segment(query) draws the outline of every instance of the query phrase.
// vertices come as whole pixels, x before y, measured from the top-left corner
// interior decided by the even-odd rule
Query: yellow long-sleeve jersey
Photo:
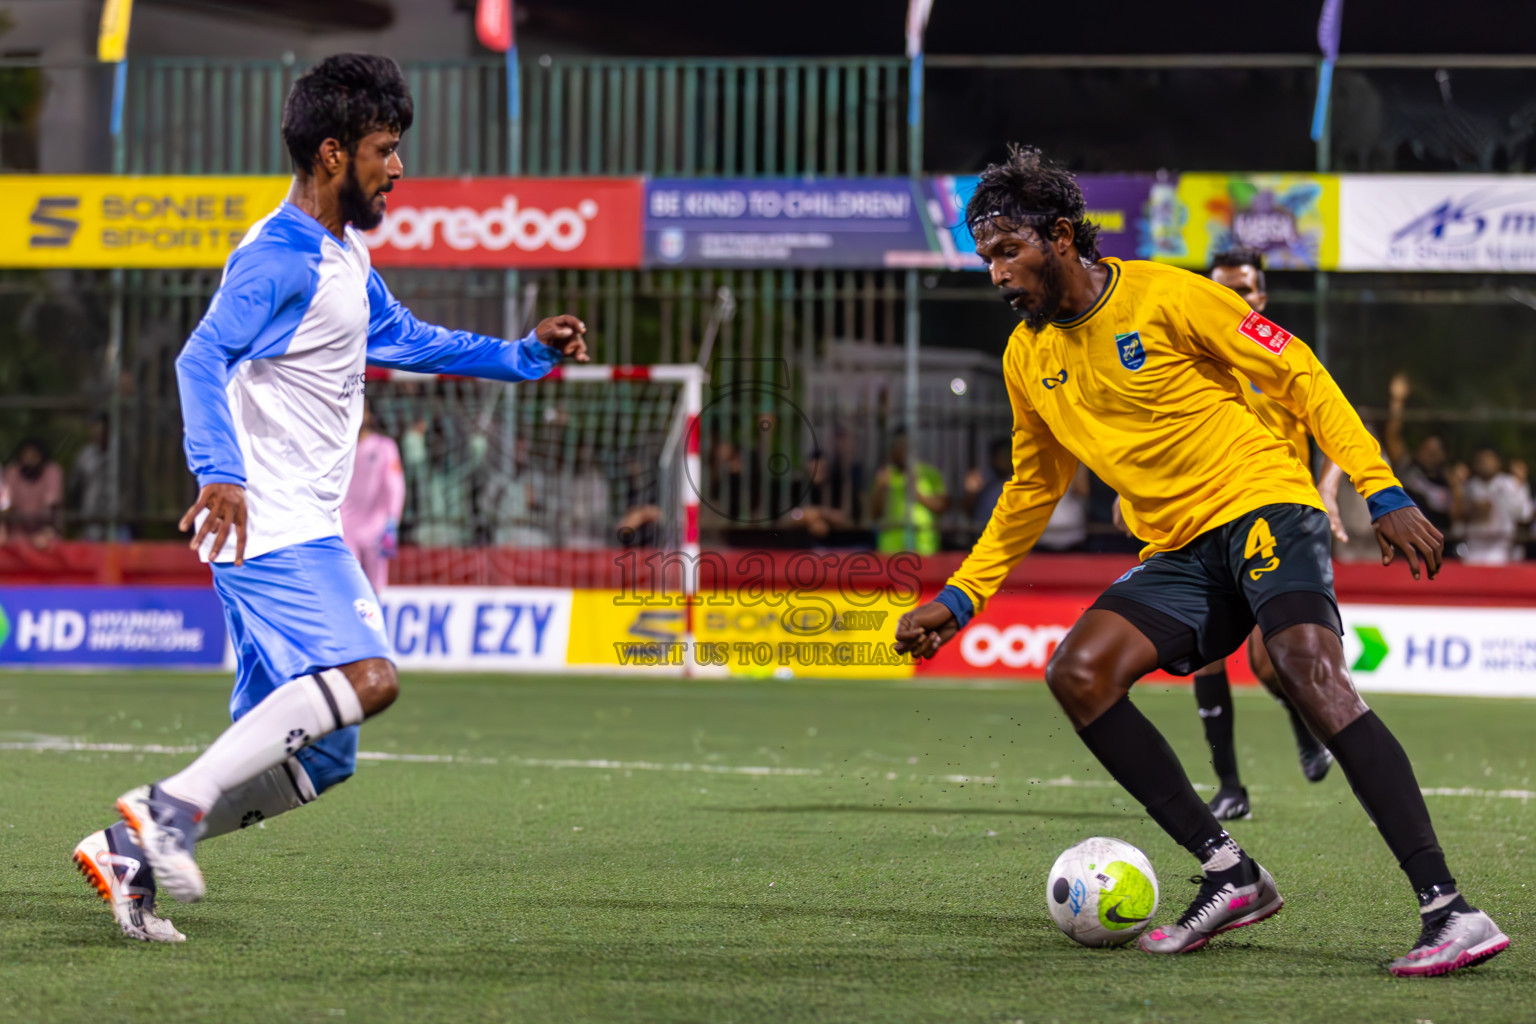
[[[1248,380],[1239,376],[1243,396],[1260,420],[1275,434],[1290,445],[1298,459],[1306,466],[1310,460],[1310,448],[1305,425],[1301,419],[1280,402],[1266,395]]]
[[[1201,534],[1269,503],[1294,503],[1323,508],[1308,470],[1288,443],[1265,425],[1244,398],[1240,374],[1308,426],[1325,453],[1347,473],[1366,498],[1398,483],[1378,447],[1332,378],[1305,344],[1249,308],[1234,292],[1192,272],[1155,263],[1104,259],[1109,281],[1094,306],[1071,320],[1053,322],[1035,335],[1022,324],[1014,331],[1004,356],[1005,377],[1013,410],[1013,478],[1005,487],[984,534],[949,583],[966,592],[978,612],[1038,539],[1081,460],[1118,493],[1132,533],[1148,542],[1141,557],[1182,547]]]

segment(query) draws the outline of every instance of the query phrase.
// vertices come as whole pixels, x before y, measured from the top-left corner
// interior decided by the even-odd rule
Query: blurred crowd
[[[542,422],[512,438],[440,415],[395,417],[393,438],[369,409],[360,440],[357,474],[343,514],[347,535],[362,538],[359,556],[373,575],[402,542],[434,547],[495,546],[583,549],[674,544],[679,503],[670,493],[679,467],[665,471],[654,449],[619,451],[595,438],[576,439],[560,421]],[[925,447],[899,428],[872,439],[847,426],[830,431],[829,443],[795,461],[775,447],[772,416],[765,413],[750,444],[717,437],[707,446],[698,489],[706,544],[872,549],[883,553],[967,550],[981,534],[1012,472],[1010,437],[997,436],[977,465],[929,464],[912,454]],[[1471,564],[1500,565],[1536,557],[1531,527],[1536,515],[1527,463],[1489,443],[1453,452],[1440,434],[1404,422],[1412,385],[1402,372],[1390,381],[1386,420],[1368,424],[1405,488],[1447,540],[1447,554]],[[105,541],[113,515],[107,419],[97,417],[65,470],[44,440],[30,436],[18,443],[0,472],[0,541],[46,548],[66,536]],[[1115,492],[1081,466],[1037,545],[1045,552],[1135,552],[1141,545],[1118,527]],[[1346,481],[1338,487],[1337,513],[1350,540],[1336,543],[1336,556],[1345,560],[1379,558],[1365,503]]]

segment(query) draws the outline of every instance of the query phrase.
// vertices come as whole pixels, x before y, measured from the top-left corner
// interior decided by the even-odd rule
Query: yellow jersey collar
[[[1109,277],[1103,290],[1098,298],[1089,309],[1071,319],[1051,321],[1052,325],[1060,329],[1071,329],[1083,325],[1104,307],[1117,285],[1121,271],[1119,262],[1111,259],[1100,260],[1100,264],[1108,269]]]

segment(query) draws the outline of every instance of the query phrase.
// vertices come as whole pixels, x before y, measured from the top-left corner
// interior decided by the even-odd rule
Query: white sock
[[[1238,865],[1242,862],[1242,850],[1234,840],[1229,837],[1223,842],[1214,848],[1207,859],[1201,865],[1204,872],[1209,872],[1229,869]]]
[[[201,821],[198,840],[202,841],[262,822],[315,800],[317,796],[312,782],[302,762],[295,758],[290,758],[277,767],[270,769],[231,791],[223,793]]]
[[[283,763],[300,749],[334,731],[361,722],[364,714],[352,685],[338,669],[331,669],[284,683],[219,736],[209,748],[184,770],[160,782],[161,789],[206,811],[213,809],[219,798]]]

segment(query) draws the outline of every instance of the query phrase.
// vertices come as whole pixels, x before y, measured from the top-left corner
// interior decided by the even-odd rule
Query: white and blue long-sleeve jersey
[[[366,242],[350,225],[341,241],[300,209],[286,202],[252,227],[226,264],[222,284],[176,362],[189,467],[200,485],[231,482],[245,487],[248,516],[246,558],[341,533],[339,508],[350,481],[363,407],[365,365],[516,381],[541,378],[560,360],[560,354],[531,335],[514,342],[423,324],[394,298],[371,265]],[[221,563],[234,560],[233,537],[215,559]],[[207,561],[211,538],[201,552]]]

